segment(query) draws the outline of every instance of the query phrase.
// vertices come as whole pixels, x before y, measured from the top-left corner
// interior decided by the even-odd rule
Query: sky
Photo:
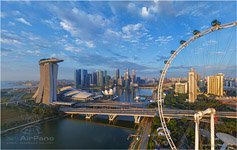
[[[137,75],[143,77],[159,77],[159,72],[164,66],[164,60],[168,59],[170,55],[170,51],[176,49],[180,46],[179,41],[189,39],[192,35],[193,29],[204,30],[210,27],[212,20],[217,19],[222,23],[228,23],[236,21],[236,2],[227,2],[219,1],[215,2],[181,1],[156,1],[120,1],[116,2],[108,1],[65,1],[61,2],[53,1],[43,1],[39,2],[29,1],[1,1],[1,80],[6,81],[33,80],[39,80],[39,68],[38,61],[43,58],[55,57],[64,60],[59,66],[59,79],[73,79],[75,69],[86,69],[90,72],[97,70],[106,70],[113,76],[117,67],[123,73],[126,68],[137,70]],[[236,27],[234,27],[201,38],[196,41],[177,57],[172,64],[169,71],[169,76],[186,76],[188,70],[192,67],[197,69],[204,76],[208,74],[213,74],[223,69],[225,73],[234,76],[236,71]]]

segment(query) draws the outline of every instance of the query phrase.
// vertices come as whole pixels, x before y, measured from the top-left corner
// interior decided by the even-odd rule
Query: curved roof
[[[74,89],[72,90],[71,90],[65,93],[64,96],[70,96],[74,95],[79,92],[81,91]]]
[[[71,86],[67,86],[62,88],[61,87],[60,91],[70,90],[74,90],[73,89]]]
[[[79,92],[71,97],[74,97],[72,98],[79,99],[85,99],[90,97],[94,95],[93,94],[86,92],[82,91],[84,92],[80,91],[82,92]]]

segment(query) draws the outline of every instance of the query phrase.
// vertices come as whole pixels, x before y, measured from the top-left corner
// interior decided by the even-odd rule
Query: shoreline
[[[7,129],[6,129],[2,131],[1,132],[0,134],[3,135],[15,130],[17,130],[21,128],[29,126],[38,124],[49,121],[61,118],[68,116],[70,115],[67,114],[65,114],[61,116],[54,116],[41,119],[27,123],[14,127]]]

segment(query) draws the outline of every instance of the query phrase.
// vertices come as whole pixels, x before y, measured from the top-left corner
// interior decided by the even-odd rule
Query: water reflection
[[[148,96],[152,96],[152,89],[148,89],[136,88],[130,88],[126,89],[122,88],[116,88],[116,93],[119,97],[119,101],[124,102],[133,102],[135,101],[134,98],[139,95],[143,95],[144,97],[144,95]]]

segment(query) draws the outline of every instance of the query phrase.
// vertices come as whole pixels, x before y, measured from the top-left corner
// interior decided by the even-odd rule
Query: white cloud
[[[182,7],[183,9],[176,13],[176,17],[185,15],[189,15],[195,17],[199,17],[204,15],[204,10],[207,10],[207,12],[209,7],[206,3],[202,3],[198,5],[191,5]]]
[[[167,44],[174,39],[173,38],[170,34],[169,36],[159,36],[158,39],[155,40],[155,41],[160,43],[159,46],[166,44]]]
[[[8,24],[10,26],[15,26],[15,23],[10,21]]]
[[[140,23],[136,23],[138,24],[130,24],[123,27],[122,28],[123,33],[130,34],[131,32],[140,30],[144,28],[144,26]]]
[[[208,53],[213,54],[216,55],[214,54],[218,55],[222,55],[226,53],[222,51],[217,51],[215,52],[210,52]]]
[[[215,40],[210,40],[205,42],[204,41],[203,46],[207,46],[216,45],[218,42]]]
[[[125,41],[127,41],[133,43],[138,43],[140,38],[146,35],[147,30],[144,26],[143,24],[139,23],[135,24],[129,24],[122,27],[120,31],[115,31],[111,29],[107,29],[105,33],[105,37],[108,38],[120,38]]]
[[[95,46],[93,41],[84,41],[80,39],[77,38],[75,41],[75,44],[80,45],[84,45],[88,47],[89,48],[94,48]]]
[[[147,17],[149,14],[148,8],[146,7],[142,7],[141,14],[143,17]]]
[[[15,39],[5,38],[1,37],[3,38],[0,39],[2,44],[23,44],[21,42]]]
[[[27,50],[26,53],[35,55],[39,56],[40,52],[39,50]]]
[[[76,14],[80,12],[79,11],[75,6],[72,10],[72,12]]]
[[[125,41],[129,41],[133,43],[137,43],[142,36],[144,36],[144,34],[142,33],[147,32],[146,28],[142,25],[144,24],[138,23],[136,24],[129,24],[123,27],[122,28],[121,36]]]
[[[87,46],[87,47],[92,48],[94,48],[95,47],[93,41],[87,41],[85,42]]]
[[[29,26],[32,26],[30,22],[27,21],[23,18],[18,18],[15,20]]]
[[[0,14],[1,18],[5,18],[7,16],[5,12],[1,12]]]
[[[122,34],[111,29],[107,29],[105,33],[106,34],[111,36],[120,37],[121,35]]]
[[[75,7],[71,8],[65,8],[63,12],[62,12],[61,8],[56,6],[51,6],[54,8],[52,9],[51,9],[57,18],[58,18],[60,26],[65,30],[70,33],[73,37],[83,39],[81,40],[90,41],[98,37],[105,32],[106,29],[111,22],[108,18],[104,17],[103,14],[91,13],[89,13]]]
[[[75,53],[80,53],[82,50],[80,48],[72,46],[73,45],[67,44],[64,46],[64,48],[67,52],[68,51]]]
[[[77,30],[71,23],[66,20],[62,20],[60,23],[61,27],[65,30],[72,34],[73,36],[77,36],[78,35],[78,31]]]

